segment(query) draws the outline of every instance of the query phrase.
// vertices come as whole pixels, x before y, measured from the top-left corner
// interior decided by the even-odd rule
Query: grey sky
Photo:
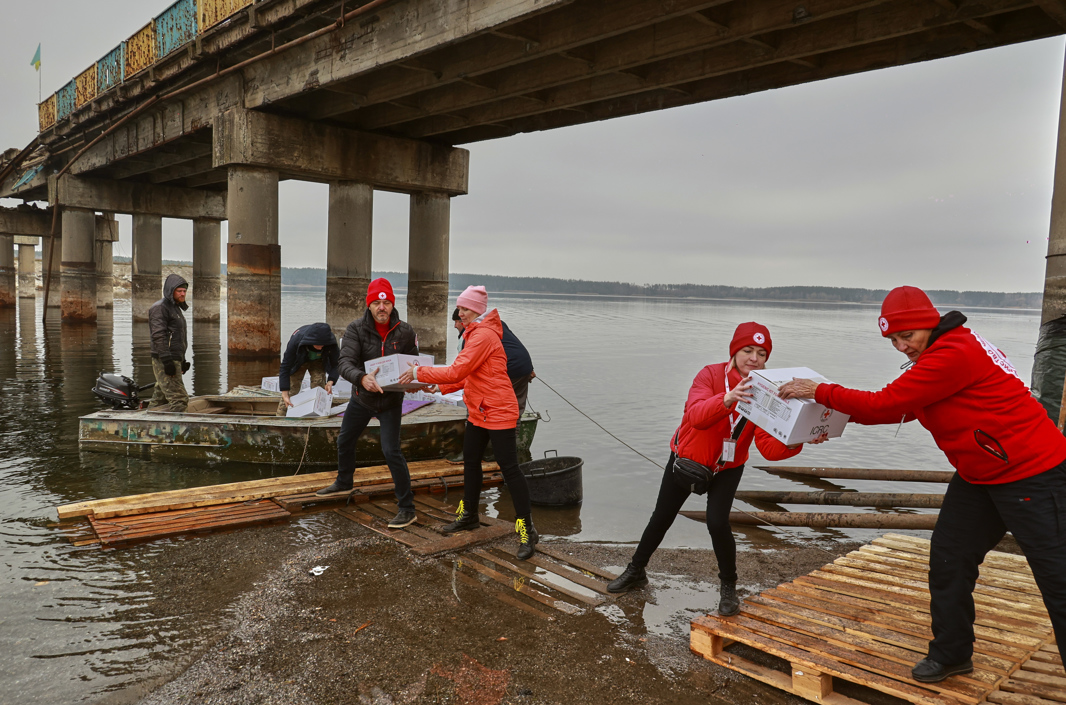
[[[1042,290],[1064,44],[1058,38],[634,117],[471,145],[470,195],[452,200],[451,271],[649,282],[689,282],[738,285],[815,285],[889,287],[904,283],[933,288],[1027,291]],[[0,148],[24,146],[36,133],[37,76],[29,62],[39,41],[43,44],[44,95],[48,95],[131,34],[170,3],[156,0],[37,1],[0,0],[3,21],[0,25]],[[325,266],[326,186],[288,181],[281,185],[280,243],[285,266]],[[406,270],[407,198],[378,192],[375,202],[374,269]],[[191,260],[191,225],[165,220],[164,257]],[[129,254],[129,218],[115,254]]]

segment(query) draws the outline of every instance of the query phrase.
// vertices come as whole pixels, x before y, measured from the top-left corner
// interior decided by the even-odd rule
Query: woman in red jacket
[[[413,367],[400,378],[400,383],[419,382],[438,385],[442,394],[464,389],[464,401],[468,411],[464,442],[464,497],[459,506],[456,521],[442,528],[444,534],[479,528],[478,504],[483,481],[482,460],[485,448],[491,439],[495,458],[500,466],[513,501],[516,518],[516,529],[521,543],[517,557],[523,561],[532,556],[539,538],[531,518],[531,508],[527,483],[519,468],[516,435],[519,411],[515,394],[507,372],[507,358],[502,343],[503,325],[496,309],[488,310],[488,294],[483,286],[470,286],[457,299],[459,315],[465,325],[463,348],[449,367]]]
[[[713,469],[715,473],[707,491],[707,526],[718,563],[721,586],[718,612],[726,617],[739,612],[739,602],[736,592],[736,548],[729,521],[729,512],[742,475],[750,444],[754,440],[761,454],[769,460],[783,460],[799,453],[800,447],[789,448],[741,417],[735,409],[737,402],[751,398],[749,374],[763,368],[773,347],[768,328],[754,322],[739,324],[729,345],[730,361],[705,366],[697,375],[690,389],[681,423],[670,442],[671,454],[665,469],[655,508],[632,559],[623,573],[608,584],[608,591],[618,593],[644,586],[648,583],[645,567],[691,493],[691,487],[675,479],[674,468],[676,459],[686,459]]]
[[[942,317],[922,290],[910,286],[893,289],[883,302],[879,324],[882,334],[912,362],[906,373],[877,393],[799,379],[781,386],[782,398],[812,398],[824,405],[851,415],[851,420],[862,424],[897,423],[917,419],[930,433],[957,472],[949,483],[931,541],[929,581],[933,638],[927,656],[911,670],[915,680],[936,683],[951,675],[972,672],[975,610],[972,594],[983,557],[1010,530],[1026,555],[1047,607],[1061,652],[1066,638],[1066,440],[1028,390],[1004,354],[975,332],[962,326],[967,318],[955,310]]]

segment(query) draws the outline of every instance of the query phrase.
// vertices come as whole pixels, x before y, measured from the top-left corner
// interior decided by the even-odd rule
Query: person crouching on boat
[[[929,580],[932,639],[927,656],[911,669],[913,678],[923,683],[973,671],[975,605],[972,594],[983,557],[1010,531],[1027,557],[1054,629],[1061,656],[1066,651],[1066,440],[1001,351],[964,325],[967,317],[955,310],[941,316],[923,290],[907,286],[894,289],[885,297],[878,322],[881,334],[909,359],[909,370],[879,392],[852,390],[838,385],[798,379],[780,386],[779,395],[784,398],[812,398],[824,406],[852,415],[850,420],[865,424],[896,424],[916,419],[929,431],[956,471],[948,486],[931,539]]]
[[[738,325],[729,346],[729,361],[705,366],[696,376],[689,391],[681,423],[670,441],[671,451],[661,483],[655,508],[631,560],[622,574],[607,585],[608,592],[619,593],[647,585],[646,566],[682,507],[693,491],[707,494],[706,522],[719,568],[720,592],[718,613],[725,616],[736,615],[740,607],[736,589],[737,575],[735,542],[729,521],[729,515],[752,440],[766,460],[783,460],[799,453],[802,448],[786,446],[766,432],[750,423],[736,411],[737,402],[752,398],[750,372],[764,368],[772,349],[772,341],[768,329],[755,321]],[[825,440],[824,436],[811,443],[819,443]]]
[[[367,309],[363,317],[351,322],[344,333],[339,358],[339,374],[352,383],[352,397],[344,414],[338,439],[338,472],[336,480],[329,486],[318,491],[319,496],[353,489],[356,458],[356,444],[371,419],[376,416],[379,420],[381,448],[391,473],[399,512],[389,524],[389,528],[402,528],[415,522],[416,518],[409,468],[400,448],[400,432],[404,392],[384,392],[376,380],[377,369],[366,369],[365,361],[394,354],[418,355],[417,336],[412,326],[402,321],[394,307],[395,299],[392,287],[388,280],[380,278],[370,282],[366,299]]]
[[[185,300],[189,282],[179,275],[172,273],[166,277],[163,288],[163,298],[152,304],[148,311],[149,326],[151,339],[151,355],[155,386],[148,408],[153,409],[169,403],[171,410],[181,412],[187,409],[189,398],[181,376],[192,367],[184,358],[188,347],[186,322],[183,313],[189,307]]]
[[[290,397],[290,391],[294,385],[299,391],[305,373],[310,373],[311,388],[322,387],[328,393],[332,393],[333,386],[339,377],[338,348],[336,337],[327,323],[314,323],[298,328],[291,336],[281,362],[279,372],[279,389],[282,394],[282,400],[279,404],[276,415],[285,416],[289,407],[293,406]]]
[[[446,367],[410,367],[400,379],[401,383],[417,382],[437,385],[444,394],[463,389],[468,415],[464,435],[464,498],[460,503],[455,521],[442,528],[443,534],[479,528],[478,505],[483,482],[482,461],[486,446],[491,440],[494,456],[501,468],[513,502],[520,545],[517,556],[522,561],[533,556],[539,536],[532,522],[529,492],[525,478],[519,469],[516,431],[519,418],[518,404],[507,370],[508,360],[502,343],[503,327],[496,309],[488,310],[488,294],[483,286],[469,286],[457,299],[459,316],[464,324],[463,346],[453,363]]]

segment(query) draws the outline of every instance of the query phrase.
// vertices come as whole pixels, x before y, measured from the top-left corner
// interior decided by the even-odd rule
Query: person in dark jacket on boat
[[[894,289],[884,299],[878,324],[882,336],[909,359],[908,371],[879,391],[872,393],[798,378],[779,387],[782,398],[812,398],[828,408],[848,413],[859,424],[896,424],[916,420],[929,431],[956,471],[948,486],[931,539],[929,563],[929,585],[932,640],[926,657],[912,668],[912,677],[919,682],[936,682],[973,671],[975,606],[973,594],[981,563],[1009,529],[1025,554],[1049,615],[1061,655],[1066,654],[1066,440],[1003,353],[976,332],[963,326],[967,317],[955,310],[941,316],[923,290],[907,286]]]
[[[364,362],[392,354],[418,355],[418,341],[413,327],[402,321],[394,307],[395,301],[393,290],[387,279],[379,278],[370,283],[366,299],[367,309],[363,317],[350,323],[343,336],[339,358],[339,374],[352,383],[352,398],[344,414],[338,441],[338,474],[334,483],[317,492],[321,495],[352,490],[356,459],[355,450],[359,438],[371,419],[376,416],[380,424],[381,447],[392,476],[399,513],[389,524],[389,528],[401,528],[415,522],[413,494],[408,466],[400,447],[400,430],[404,392],[384,392],[376,380],[377,369],[366,369]]]
[[[185,300],[189,282],[179,275],[171,273],[166,279],[163,288],[163,297],[152,305],[148,312],[151,341],[151,356],[156,385],[148,408],[155,408],[169,403],[174,411],[186,411],[189,399],[181,376],[191,368],[185,358],[188,345],[186,323],[183,312],[189,308]]]
[[[536,376],[530,354],[523,344],[509,328],[506,323],[501,320],[503,331],[502,343],[507,359],[507,372],[518,402],[520,416],[524,413],[527,404],[529,384]],[[459,315],[459,309],[457,306],[452,315],[454,326],[459,335],[459,349],[463,349],[465,327]]]
[[[327,323],[313,323],[297,329],[290,338],[279,369],[279,390],[282,394],[282,400],[278,405],[277,416],[285,416],[288,408],[292,406],[289,393],[295,384],[299,391],[305,373],[310,373],[311,387],[323,387],[327,393],[332,393],[332,389],[339,377],[338,357],[339,353],[336,337]]]

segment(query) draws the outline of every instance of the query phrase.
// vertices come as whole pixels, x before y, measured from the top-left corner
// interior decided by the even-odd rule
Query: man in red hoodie
[[[782,398],[814,398],[818,403],[851,415],[851,420],[864,424],[898,423],[917,419],[931,434],[957,472],[949,484],[932,538],[929,579],[933,639],[927,657],[914,667],[911,675],[920,682],[937,682],[952,675],[972,672],[975,608],[972,595],[982,559],[1010,530],[1026,555],[1047,608],[1061,652],[1066,644],[1066,440],[1031,394],[1003,353],[975,332],[963,326],[967,318],[955,310],[941,316],[923,291],[912,286],[893,289],[883,302],[878,328],[912,363],[906,373],[877,393],[797,379],[780,387]]]

